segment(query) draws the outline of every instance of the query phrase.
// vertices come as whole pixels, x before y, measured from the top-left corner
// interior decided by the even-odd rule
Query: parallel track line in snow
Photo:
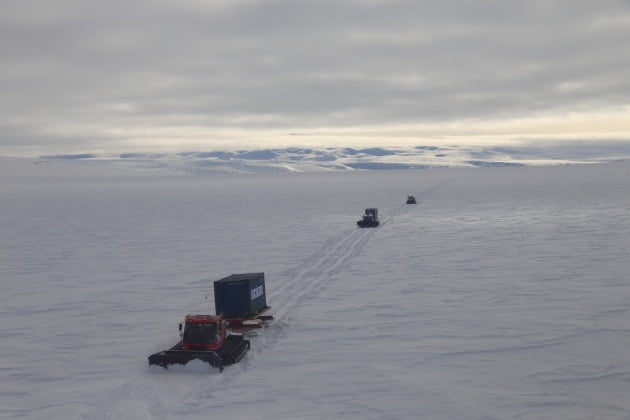
[[[344,267],[353,256],[357,255],[368,238],[373,235],[374,230],[360,230],[356,230],[351,233],[334,245],[325,247],[315,254],[314,258],[292,276],[290,280],[283,285],[281,305],[276,305],[275,316],[281,321],[291,313],[300,302],[312,296],[314,291],[321,288],[330,278]]]
[[[406,211],[416,206],[403,204],[390,210],[378,228],[355,228],[347,233],[331,238],[303,264],[296,267],[289,273],[289,278],[282,286],[281,290],[275,290],[268,294],[269,301],[273,302],[273,310],[274,321],[258,336],[252,338],[252,351],[254,357],[246,357],[238,365],[232,366],[222,375],[211,375],[206,386],[189,389],[183,392],[176,389],[169,389],[169,395],[164,395],[164,384],[128,382],[104,397],[98,407],[80,418],[84,419],[93,418],[96,413],[98,418],[115,418],[118,413],[116,404],[133,393],[137,399],[155,403],[155,395],[159,396],[157,406],[148,404],[147,418],[169,419],[179,415],[197,412],[204,409],[207,401],[212,401],[212,397],[220,390],[226,389],[248,370],[250,366],[255,360],[255,353],[268,351],[272,347],[290,330],[290,319],[303,302],[316,296],[349,264],[354,257],[360,254],[366,243],[384,227]],[[442,183],[422,191],[419,203],[431,193],[441,187]]]
[[[359,255],[364,246],[373,235],[377,234],[379,228],[361,228],[357,227],[348,233],[335,237],[328,241],[307,261],[293,270],[289,275],[289,280],[283,284],[282,289],[274,291],[268,295],[268,300],[274,302],[273,311],[274,320],[259,336],[251,337],[253,341],[251,353],[263,353],[271,348],[285,335],[290,327],[290,317],[303,302],[315,296],[334,279],[336,274],[342,271],[355,256]],[[194,407],[212,396],[217,391],[212,387],[202,389],[194,389],[180,399],[182,403],[189,407]],[[221,386],[226,387],[247,371],[249,364],[253,362],[251,357],[243,359],[238,367],[231,367],[230,376],[222,379]],[[392,210],[386,218],[381,220],[381,226],[392,221],[409,207],[405,204]]]
[[[282,289],[269,294],[269,300],[274,302],[274,323],[283,327],[300,303],[315,296],[318,290],[320,290],[333,280],[335,275],[348,265],[352,258],[359,254],[366,242],[382,228],[399,216],[411,208],[417,208],[413,205],[402,204],[390,210],[385,218],[381,219],[381,225],[376,228],[356,228],[341,237],[337,237],[330,240],[311,257],[307,262],[293,270],[294,274],[289,273],[290,279],[282,285]],[[420,192],[418,196],[418,203],[422,203],[426,197],[438,190],[449,181],[443,181]],[[270,346],[275,340],[264,340]]]

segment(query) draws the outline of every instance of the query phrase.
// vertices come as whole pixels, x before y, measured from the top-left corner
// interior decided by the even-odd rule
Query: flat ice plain
[[[30,160],[2,158],[0,169],[0,419],[629,419],[630,407],[630,162],[569,166],[235,175],[146,172],[57,161],[35,165]],[[212,281],[230,274],[265,271],[268,296],[276,321],[252,339],[252,349],[241,363],[229,367],[221,374],[199,362],[168,370],[148,366],[147,356],[177,341],[177,325],[186,313],[213,313]],[[382,223],[378,229],[358,229],[355,223],[365,207],[379,207]],[[403,204],[409,192],[419,200],[416,206]]]

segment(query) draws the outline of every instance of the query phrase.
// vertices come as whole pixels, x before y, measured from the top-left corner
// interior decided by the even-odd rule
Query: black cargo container
[[[236,318],[256,316],[267,307],[266,299],[264,273],[247,273],[245,274],[234,274],[216,281],[214,283],[215,310],[217,315],[222,315],[227,318]]]

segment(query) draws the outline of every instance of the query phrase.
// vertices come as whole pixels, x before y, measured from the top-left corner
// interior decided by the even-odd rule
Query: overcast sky
[[[306,145],[336,146],[428,144],[446,141],[453,143],[553,138],[630,139],[630,1],[626,0],[302,0],[15,0],[2,1],[0,17],[0,154],[24,154],[143,150],[199,150]]]

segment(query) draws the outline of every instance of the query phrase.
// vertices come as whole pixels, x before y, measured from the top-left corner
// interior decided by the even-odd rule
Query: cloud
[[[290,130],[419,124],[448,124],[454,121],[523,118],[612,110],[629,105],[630,85],[625,74],[630,65],[626,39],[630,23],[628,2],[595,2],[584,0],[530,0],[516,3],[497,0],[349,1],[232,0],[218,1],[183,0],[178,2],[138,0],[101,2],[38,0],[8,3],[0,19],[0,47],[4,63],[0,71],[0,148],[21,136],[25,144],[34,140],[25,133],[36,133],[43,138],[63,125],[67,138],[92,136],[104,148],[124,145],[127,136],[103,133],[181,128],[175,143],[198,136],[200,127],[211,146],[214,130],[220,138],[227,129]],[[152,145],[152,138],[133,135],[135,144]]]

